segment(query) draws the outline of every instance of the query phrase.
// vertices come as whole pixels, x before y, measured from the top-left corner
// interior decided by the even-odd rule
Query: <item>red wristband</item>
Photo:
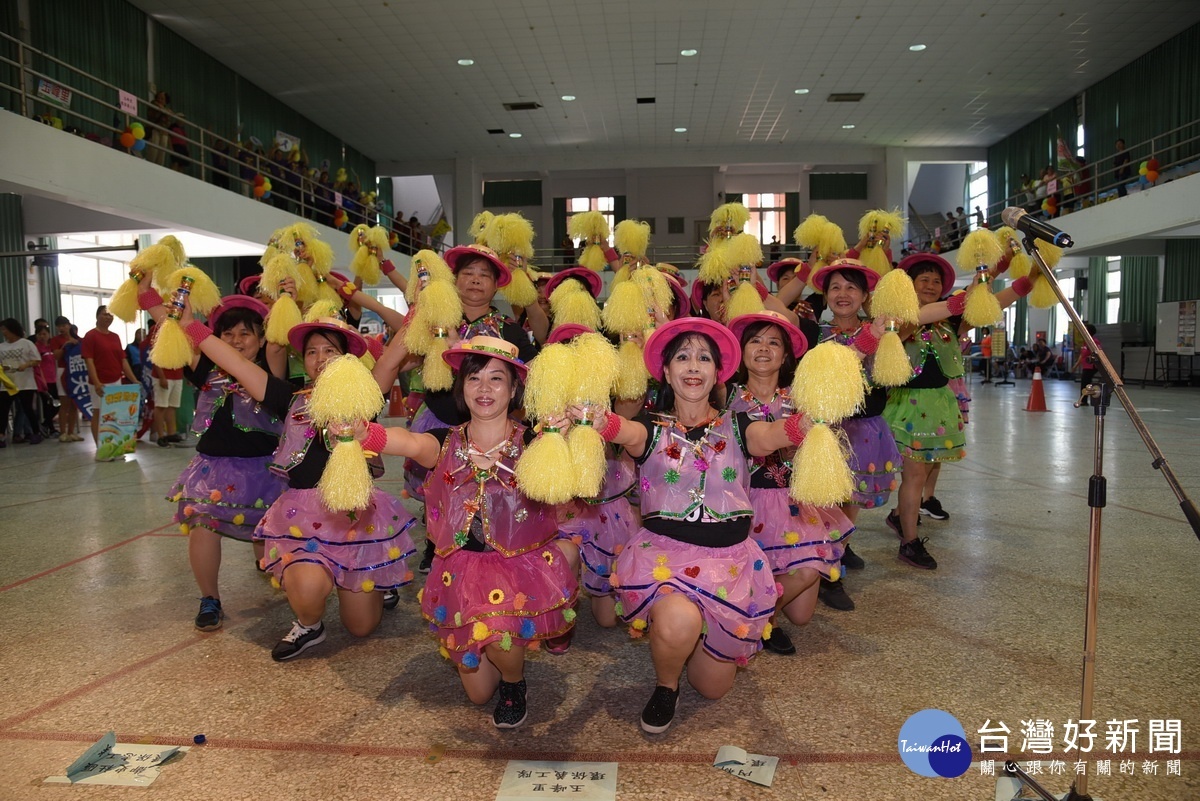
[[[367,425],[367,435],[363,441],[362,446],[364,450],[376,454],[381,454],[387,442],[387,434],[386,430],[382,425],[372,422]]]
[[[863,325],[860,330],[854,341],[854,347],[862,353],[869,356],[875,353],[879,344],[879,340],[871,329],[869,325]]]
[[[953,295],[945,301],[952,316],[962,315],[965,309],[966,303],[966,292]]]
[[[186,328],[185,332],[194,346],[198,348],[203,340],[213,335],[212,329],[205,324],[194,319]]]
[[[351,299],[357,290],[357,287],[352,282],[346,281],[338,290],[339,294],[348,300]]]
[[[620,256],[614,248],[610,247],[606,247],[604,250],[604,256],[607,263],[620,262]]]
[[[396,270],[394,263],[389,259],[381,261],[381,268],[383,275],[387,276]]]
[[[1006,254],[1001,259],[997,265],[998,273],[1002,274],[1008,270],[1013,256]]]
[[[801,427],[801,421],[802,415],[798,414],[793,414],[784,421],[784,431],[789,441],[793,444],[799,446],[803,442],[805,435]]]
[[[599,431],[601,438],[608,443],[614,441],[619,434],[623,425],[623,418],[618,414],[608,411],[604,427]]]
[[[146,289],[138,294],[138,304],[140,309],[145,310],[149,310],[157,307],[163,305],[162,297],[156,292],[150,289]]]
[[[1025,297],[1032,291],[1033,285],[1033,281],[1027,276],[1023,276],[1012,284],[1012,288],[1019,297]]]

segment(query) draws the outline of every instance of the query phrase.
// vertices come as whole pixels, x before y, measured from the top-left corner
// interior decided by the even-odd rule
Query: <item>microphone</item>
[[[1018,207],[1008,207],[1001,214],[1002,221],[1010,227],[1023,232],[1032,237],[1041,239],[1061,248],[1069,248],[1073,246],[1073,241],[1069,235],[1043,220],[1032,217],[1025,210]]]

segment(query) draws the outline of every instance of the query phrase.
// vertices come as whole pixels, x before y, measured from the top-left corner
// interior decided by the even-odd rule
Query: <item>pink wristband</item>
[[[1023,276],[1012,284],[1012,288],[1019,297],[1025,297],[1030,293],[1033,287],[1033,281],[1027,276]]]
[[[865,355],[871,355],[875,353],[879,344],[879,340],[872,331],[869,325],[863,325],[854,341],[855,348]]]
[[[212,329],[205,324],[199,321],[194,320],[186,327],[185,332],[194,346],[198,348],[202,341],[213,335]]]
[[[599,432],[602,439],[607,442],[611,442],[615,440],[619,433],[623,425],[623,418],[619,415],[609,411],[607,414],[605,425]]]
[[[805,435],[801,428],[801,414],[794,414],[785,420],[784,425],[784,431],[791,443],[798,446],[803,442]]]
[[[604,250],[604,255],[606,262],[610,263],[612,262],[620,262],[620,256],[614,248],[610,247],[606,247]]]
[[[947,306],[952,316],[962,315],[965,309],[966,303],[966,292],[953,295],[947,299]]]
[[[997,265],[998,272],[1001,274],[1008,270],[1013,256],[1005,254],[1001,259]]]
[[[367,435],[362,444],[363,450],[373,453],[378,454],[382,452],[387,442],[387,434],[386,430],[382,425],[372,422],[367,425]]]
[[[394,263],[389,259],[387,260],[383,260],[381,264],[381,268],[382,272],[385,276],[389,275],[396,270]]]
[[[163,305],[163,300],[159,294],[151,289],[147,289],[138,294],[138,304],[140,309],[145,310],[149,310],[157,307]]]

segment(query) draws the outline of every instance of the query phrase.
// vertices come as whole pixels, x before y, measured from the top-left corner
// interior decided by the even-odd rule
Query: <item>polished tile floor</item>
[[[1071,408],[1071,385],[1047,381],[1048,414],[1023,412],[1030,382],[1011,387],[976,386],[967,461],[945,468],[937,493],[952,517],[921,527],[941,567],[931,574],[902,565],[881,512],[863,513],[854,545],[868,566],[846,580],[859,609],[847,614],[820,607],[809,627],[791,630],[799,655],[757,657],[725,699],[712,703],[685,689],[673,729],[656,739],[642,734],[636,720],[653,682],[646,643],[596,627],[582,608],[576,644],[566,656],[534,655],[527,670],[532,711],[525,728],[503,734],[490,725],[490,709],[470,706],[418,617],[414,586],[371,638],[355,642],[330,613],[327,643],[291,663],[274,664],[267,653],[292,620],[284,598],[254,571],[249,547],[227,543],[221,588],[228,618],[222,631],[203,635],[191,627],[198,596],[164,493],[191,451],[145,447],[126,463],[95,463],[90,443],[10,446],[0,454],[0,618],[4,623],[0,671],[0,799],[154,797],[172,799],[494,798],[508,758],[617,761],[619,798],[993,799],[995,780],[974,766],[958,780],[924,778],[907,771],[897,756],[897,736],[907,716],[926,707],[947,710],[962,723],[973,746],[984,723],[1002,721],[1012,730],[1009,750],[1021,758],[1021,721],[1041,718],[1055,724],[1054,750],[1062,760],[1062,724],[1079,716],[1092,413]],[[1089,790],[1101,799],[1200,799],[1200,594],[1196,577],[1200,545],[1122,411],[1109,415],[1106,460],[1109,489],[1102,549],[1095,719],[1140,721],[1135,751],[1111,754],[1111,778],[1090,765]],[[202,732],[208,743],[163,768],[154,786],[139,791],[43,785],[110,728],[125,742],[188,744]],[[1200,391],[1150,388],[1130,391],[1186,489],[1200,497]],[[719,773],[710,764],[723,743],[783,758],[772,788],[766,790]],[[1149,720],[1181,721],[1180,753],[1150,753]],[[400,491],[400,463],[391,459],[383,487]],[[1042,775],[1050,790],[1063,794],[1067,778]]]

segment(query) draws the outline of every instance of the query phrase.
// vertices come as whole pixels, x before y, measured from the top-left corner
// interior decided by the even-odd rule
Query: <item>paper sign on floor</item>
[[[149,785],[157,778],[162,764],[177,752],[189,749],[171,746],[125,744],[117,743],[115,733],[109,732],[67,768],[65,775],[47,777],[43,783],[90,784],[144,787]]]
[[[736,746],[726,745],[719,749],[713,764],[718,768],[736,777],[767,787],[771,787],[779,757],[751,754]]]
[[[565,762],[509,760],[496,799],[500,801],[536,801],[540,799],[574,799],[578,801],[615,801],[618,763],[612,762],[599,763],[589,762]]]

